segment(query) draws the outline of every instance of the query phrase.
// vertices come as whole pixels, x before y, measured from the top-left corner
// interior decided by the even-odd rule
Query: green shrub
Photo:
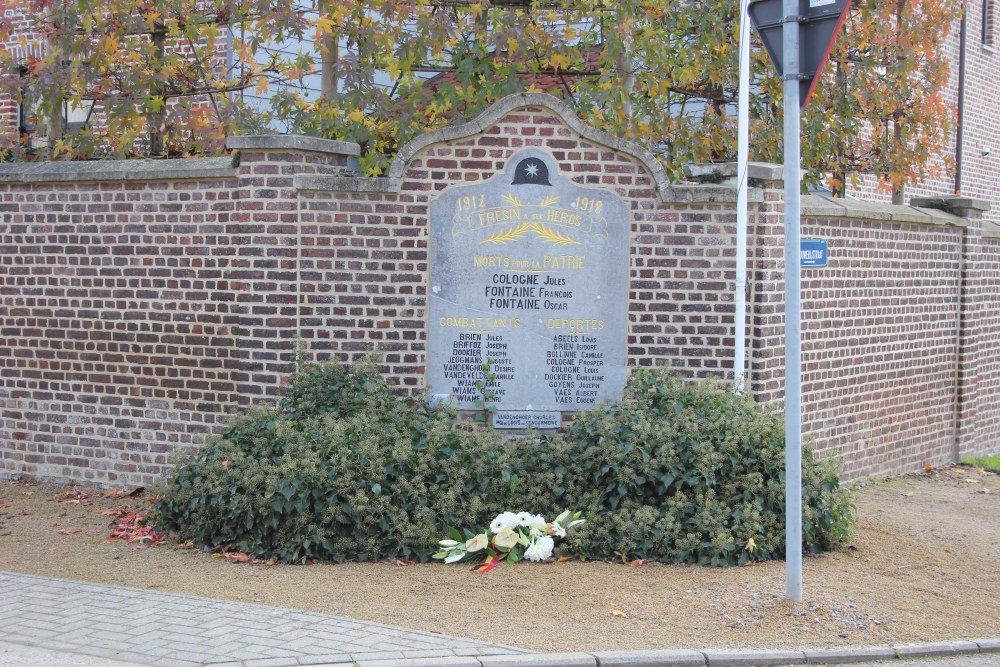
[[[549,438],[539,474],[546,476],[531,501],[543,506],[570,506],[593,518],[569,541],[580,553],[602,559],[617,552],[631,557],[674,562],[722,565],[784,557],[784,436],[782,420],[744,396],[736,396],[719,383],[686,381],[660,372],[636,371],[628,384],[621,401],[579,414],[566,432]],[[814,463],[809,450],[803,451],[803,540],[806,550],[817,552],[829,549],[850,533],[853,511],[830,462]]]
[[[565,432],[547,437],[529,436],[507,440],[491,429],[455,424],[454,413],[397,397],[369,360],[349,367],[333,363],[303,365],[277,406],[256,408],[232,420],[227,430],[174,472],[166,498],[157,504],[153,520],[183,537],[211,547],[224,547],[290,562],[368,560],[390,557],[428,558],[448,526],[481,530],[501,511],[523,509],[553,517],[563,509],[584,510],[589,522],[569,540],[570,548],[589,558],[611,558],[618,552],[633,558],[724,565],[783,556],[784,544],[783,432],[778,420],[746,398],[735,397],[721,385],[687,382],[649,371],[635,371],[621,401],[579,414]],[[813,552],[827,549],[849,534],[852,510],[828,463],[815,464],[807,451],[803,462],[804,546]],[[745,548],[752,537],[756,551]]]

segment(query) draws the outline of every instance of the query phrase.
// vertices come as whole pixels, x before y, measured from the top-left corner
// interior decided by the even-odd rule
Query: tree
[[[894,203],[902,203],[903,184],[934,176],[951,161],[945,150],[952,132],[954,116],[944,98],[950,69],[944,54],[945,40],[961,12],[961,0],[859,0],[852,6],[845,30],[838,36],[820,85],[803,113],[803,165],[809,169],[812,182],[826,181],[835,193],[843,194],[848,181],[857,181],[860,174],[874,174],[885,189],[893,193]],[[756,146],[766,160],[780,157],[781,124],[757,123],[752,131]],[[763,95],[758,98],[757,118],[764,119],[778,115],[780,110],[768,105],[780,99],[780,82],[770,79],[762,81]]]
[[[357,140],[365,146],[367,171],[378,174],[397,144],[419,132],[470,117],[505,94],[544,85],[566,99],[584,119],[616,135],[634,140],[661,157],[670,174],[679,180],[683,163],[734,159],[737,70],[737,4],[731,0],[691,0],[681,3],[656,0],[607,3],[591,0],[464,2],[460,0],[402,4],[386,1],[327,0],[328,13],[317,21],[317,39],[344,45],[344,54],[336,63],[339,92],[315,104],[290,94],[279,98],[279,115],[290,117],[301,131]],[[825,181],[842,194],[846,179],[872,173],[898,193],[905,181],[925,178],[941,166],[937,157],[947,145],[951,123],[943,97],[949,69],[942,55],[944,41],[959,12],[959,0],[859,0],[852,9],[846,30],[838,37],[833,60],[803,118],[803,162],[814,185]],[[753,158],[781,162],[781,85],[760,47],[754,52]],[[448,72],[447,85],[419,78],[425,72]]]
[[[264,73],[281,74],[283,64],[278,57],[262,62],[258,52],[252,66],[237,70],[226,66],[225,28],[235,15],[242,22],[263,22],[265,15],[273,29],[281,30],[299,17],[290,4],[244,2],[240,5],[223,0],[19,0],[4,7],[5,17],[23,17],[25,24],[18,34],[21,50],[31,54],[24,63],[15,63],[11,50],[0,50],[0,62],[6,75],[0,81],[0,91],[24,104],[36,125],[46,128],[48,158],[84,158],[105,156],[180,155],[221,150],[226,135],[237,131],[242,111],[230,93],[243,90]],[[14,155],[31,152],[23,127],[21,136],[8,132],[2,148]],[[70,135],[62,125],[66,109],[85,109],[86,121]]]
[[[614,134],[634,140],[661,157],[670,175],[679,180],[682,163],[734,159],[737,64],[735,0],[624,0],[613,3],[591,0],[419,0],[403,3],[387,0],[317,0],[313,7],[299,7],[290,0],[76,0],[16,0],[31,4],[54,44],[43,62],[31,63],[34,78],[52,77],[63,100],[99,99],[110,128],[127,130],[101,134],[107,152],[125,153],[142,138],[154,154],[160,135],[169,154],[218,148],[223,136],[261,123],[231,93],[249,88],[270,89],[273,114],[298,132],[361,142],[366,173],[380,174],[398,146],[420,132],[468,119],[507,93],[542,89],[561,95],[585,120]],[[958,0],[859,0],[804,117],[803,161],[814,183],[829,179],[840,189],[850,173],[869,172],[898,187],[908,179],[927,176],[947,138],[949,123],[942,96],[948,73],[940,48],[957,11]],[[781,86],[762,49],[755,50],[752,143],[755,159],[781,161]],[[233,33],[237,68],[228,71],[218,63],[220,33],[227,24]],[[320,95],[308,96],[298,85],[320,72]],[[55,17],[53,3],[61,1],[72,21]]]

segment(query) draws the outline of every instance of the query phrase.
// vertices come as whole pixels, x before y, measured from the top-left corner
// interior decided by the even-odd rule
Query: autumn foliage
[[[734,159],[737,67],[737,3],[733,0],[599,2],[595,0],[465,2],[320,0],[312,7],[281,0],[7,0],[7,30],[12,16],[24,16],[31,28],[0,53],[6,73],[0,85],[11,96],[30,91],[34,127],[6,136],[5,150],[11,158],[30,154],[29,141],[48,122],[52,157],[86,158],[113,155],[183,155],[221,151],[225,135],[260,132],[270,127],[362,143],[364,171],[377,176],[400,145],[420,132],[469,119],[506,94],[542,89],[565,98],[583,119],[616,135],[636,141],[659,156],[675,179],[684,163]],[[835,187],[855,172],[876,173],[890,186],[926,176],[943,165],[935,158],[947,141],[951,117],[942,95],[949,73],[941,45],[960,8],[957,0],[858,0],[816,94],[804,115],[803,161],[815,182],[832,179]],[[753,62],[752,159],[781,162],[780,85],[762,49],[756,49]],[[85,126],[71,131],[52,125],[62,107],[91,109]],[[246,103],[253,94],[268,98],[270,106]]]

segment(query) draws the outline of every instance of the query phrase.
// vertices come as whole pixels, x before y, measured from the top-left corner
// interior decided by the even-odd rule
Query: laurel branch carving
[[[532,231],[545,242],[560,246],[581,244],[581,242],[563,234],[547,226],[537,223],[524,222],[519,225],[509,227],[505,230],[496,232],[487,238],[482,240],[480,244],[491,244],[500,245],[518,240],[528,232]]]
[[[516,240],[524,235],[528,231],[534,227],[533,223],[529,223],[525,222],[515,227],[511,227],[504,231],[497,232],[479,243],[504,244]]]

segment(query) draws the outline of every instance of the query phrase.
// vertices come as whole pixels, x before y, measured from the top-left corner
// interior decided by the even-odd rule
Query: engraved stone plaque
[[[448,187],[431,203],[428,388],[433,395],[447,394],[460,410],[493,406],[502,411],[571,411],[590,408],[595,402],[619,396],[625,382],[629,217],[627,205],[612,191],[581,186],[563,177],[551,155],[539,149],[525,149],[512,156],[503,172],[484,182]]]
[[[557,411],[542,412],[534,411],[497,411],[492,416],[492,427],[499,429],[524,429],[528,428],[545,429],[558,429],[561,425],[561,413]]]

